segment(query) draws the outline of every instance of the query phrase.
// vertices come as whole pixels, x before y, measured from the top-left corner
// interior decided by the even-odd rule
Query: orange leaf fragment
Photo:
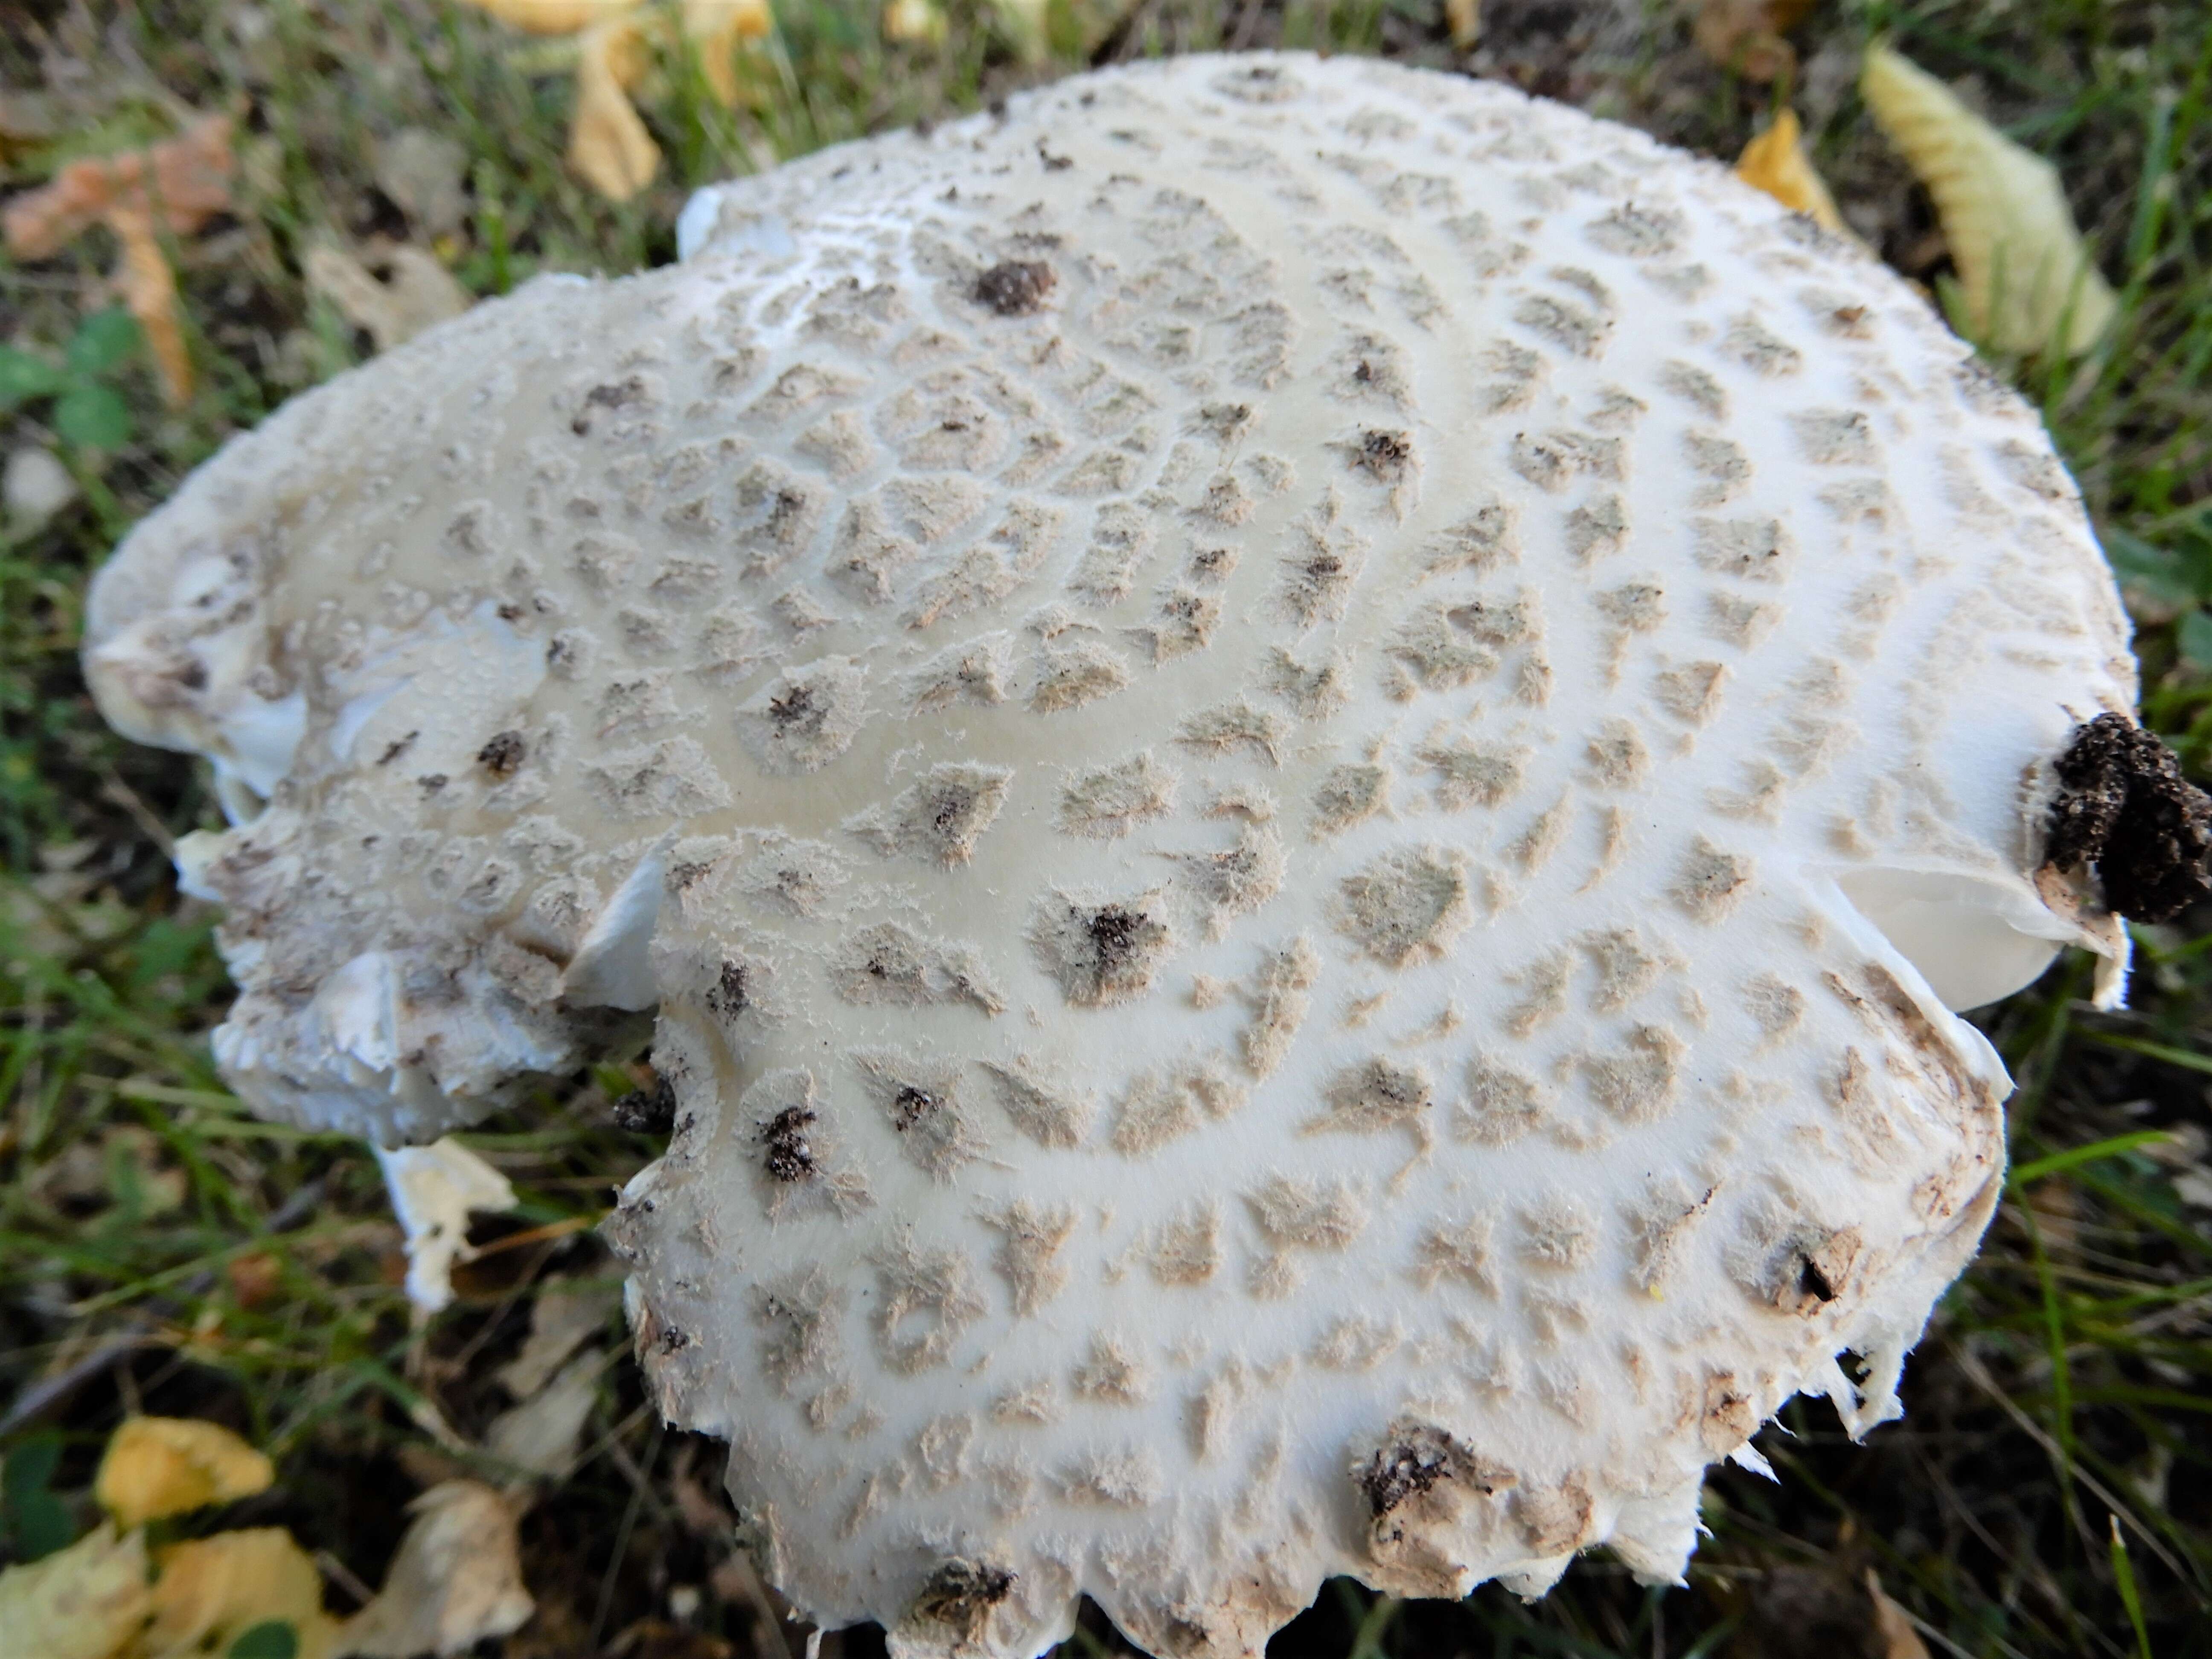
[[[734,64],[736,52],[743,42],[766,38],[773,30],[773,17],[768,0],[684,0],[681,20],[682,33],[695,44],[711,93],[726,106],[735,105],[740,94]]]
[[[1785,106],[1778,112],[1770,126],[1746,144],[1735,169],[1737,177],[1797,212],[1808,216],[1824,229],[1840,234],[1851,234],[1825,183],[1803,149],[1801,125],[1793,110]]]
[[[9,202],[0,221],[10,252],[21,259],[49,258],[95,223],[106,223],[120,244],[115,280],[127,307],[145,331],[170,406],[180,406],[190,398],[192,380],[173,276],[160,246],[159,234],[186,235],[234,205],[230,186],[235,167],[229,115],[203,118],[178,136],[146,149],[114,156],[82,159],[64,167],[49,184]]]

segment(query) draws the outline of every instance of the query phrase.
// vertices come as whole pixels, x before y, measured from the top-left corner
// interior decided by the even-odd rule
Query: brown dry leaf
[[[136,1528],[119,1534],[113,1522],[106,1522],[74,1544],[37,1562],[0,1570],[0,1632],[4,1632],[9,1652],[48,1659],[111,1659],[144,1624],[150,1607],[144,1534]]]
[[[118,238],[121,255],[114,278],[127,306],[144,331],[158,366],[167,401],[174,408],[190,400],[192,380],[173,275],[160,246],[159,234],[187,234],[233,206],[231,185],[235,169],[228,115],[204,117],[176,137],[147,149],[116,156],[79,160],[63,167],[48,185],[10,200],[0,221],[9,247],[19,258],[48,258],[94,224],[105,222]]]
[[[620,1291],[611,1285],[574,1287],[570,1280],[545,1285],[532,1304],[529,1333],[514,1358],[493,1373],[495,1379],[519,1401],[537,1394],[574,1350],[604,1328],[619,1301]]]
[[[275,1479],[271,1461],[233,1432],[212,1423],[194,1419],[137,1417],[126,1419],[111,1437],[94,1481],[94,1496],[119,1527],[128,1530],[147,1522],[249,1496],[266,1490]]]
[[[419,126],[406,126],[376,143],[374,154],[374,176],[377,186],[405,213],[414,237],[427,243],[459,234],[470,209],[464,177],[467,164],[466,150],[457,142]]]
[[[233,1258],[225,1267],[225,1275],[240,1307],[252,1310],[266,1304],[275,1297],[283,1285],[283,1265],[278,1257],[268,1251],[258,1251]]]
[[[530,1618],[536,1606],[522,1582],[515,1512],[495,1490],[475,1480],[454,1480],[433,1486],[409,1506],[415,1518],[399,1543],[380,1594],[345,1626],[341,1651],[368,1659],[409,1659],[428,1651],[443,1656],[462,1653],[486,1637],[511,1635]]]
[[[225,1653],[237,1637],[258,1624],[279,1620],[290,1624],[295,1635],[297,1659],[333,1659],[341,1625],[323,1610],[321,1576],[313,1558],[281,1527],[228,1531],[167,1548],[159,1554],[160,1576],[150,1592],[155,1619],[137,1650],[145,1659],[191,1659],[206,1653]]]
[[[368,332],[379,353],[392,349],[437,323],[462,313],[474,300],[429,252],[404,243],[392,248],[386,257],[387,274],[381,281],[357,258],[331,243],[312,246],[302,258],[309,292],[330,301],[349,322]]]
[[[1893,51],[1878,44],[1867,52],[1860,88],[1874,118],[1932,196],[1963,289],[1967,325],[1975,336],[2002,351],[2031,352],[2057,345],[2070,356],[2087,350],[2114,316],[2118,302],[2085,246],[2052,164],[2005,137],[1969,109],[1944,84]]]
[[[1930,1653],[1905,1611],[1882,1591],[1873,1567],[1868,1568],[1865,1577],[1866,1586],[1874,1606],[1877,1632],[1882,1643],[1883,1659],[1930,1659]]]
[[[1808,216],[1824,229],[1845,236],[1851,234],[1825,183],[1802,146],[1801,125],[1793,109],[1781,108],[1768,128],[1746,144],[1735,169],[1736,176],[1797,212]]]
[[[1770,82],[1795,64],[1795,51],[1782,37],[1810,11],[1812,0],[1698,0],[1692,35],[1698,47],[1713,62],[1760,83]]]
[[[580,1438],[597,1396],[597,1380],[606,1362],[602,1350],[591,1346],[568,1363],[542,1389],[493,1419],[484,1433],[484,1447],[495,1457],[522,1473],[556,1481],[564,1480],[574,1470]]]

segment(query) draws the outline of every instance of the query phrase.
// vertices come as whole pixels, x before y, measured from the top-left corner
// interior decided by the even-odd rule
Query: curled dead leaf
[[[459,232],[469,210],[463,176],[468,162],[465,150],[456,141],[418,126],[403,127],[377,144],[374,154],[376,185],[405,213],[415,237],[427,242]]]
[[[455,1479],[431,1487],[409,1505],[413,1518],[393,1557],[381,1591],[344,1626],[343,1651],[372,1659],[410,1659],[422,1653],[461,1654],[487,1637],[505,1637],[520,1627],[536,1609],[520,1571],[517,1513],[496,1491],[477,1481]]]
[[[269,1458],[226,1428],[202,1420],[137,1416],[125,1420],[111,1437],[94,1481],[94,1496],[119,1527],[128,1530],[143,1522],[259,1493],[272,1484],[275,1470]]]
[[[1932,196],[1959,276],[1968,327],[1976,337],[2001,350],[2027,352],[2056,347],[2072,356],[2087,349],[2114,316],[2118,304],[2076,227],[2055,167],[2001,134],[1964,105],[1947,86],[1893,50],[1877,44],[1866,52],[1861,90],[1874,118]]]
[[[231,206],[230,180],[234,168],[230,117],[218,114],[203,118],[176,137],[144,149],[113,156],[81,159],[63,167],[48,185],[11,199],[1,217],[10,251],[24,259],[48,258],[90,227],[118,209],[140,212],[173,234],[187,234]]]
[[[1746,144],[1735,169],[1736,176],[1797,212],[1807,215],[1823,228],[1844,236],[1851,234],[1825,183],[1803,148],[1801,125],[1794,111],[1785,106],[1780,110],[1769,127]]]
[[[660,154],[626,93],[644,73],[647,59],[647,42],[633,21],[619,18],[594,25],[581,34],[575,87],[576,100],[567,156],[570,167],[604,196],[623,202],[649,184],[659,167]]]
[[[120,1531],[110,1520],[69,1547],[35,1562],[0,1570],[0,1626],[12,1652],[39,1656],[40,1659],[111,1659],[144,1625],[150,1611],[147,1553],[143,1530]]]
[[[1883,1591],[1874,1569],[1869,1566],[1865,1572],[1865,1584],[1874,1607],[1876,1632],[1881,1640],[1883,1659],[1931,1659],[1929,1650],[1905,1611]]]
[[[578,1347],[604,1328],[619,1301],[619,1293],[613,1286],[573,1286],[566,1281],[546,1285],[533,1301],[529,1333],[516,1357],[493,1374],[512,1397],[520,1401],[538,1393]]]
[[[309,292],[329,301],[350,324],[368,332],[378,352],[392,349],[441,321],[459,314],[473,303],[473,298],[429,252],[405,243],[392,248],[384,258],[388,274],[380,281],[362,261],[333,244],[323,242],[310,246],[302,260]]]
[[[208,1653],[226,1654],[237,1637],[258,1625],[278,1620],[292,1626],[296,1659],[333,1659],[341,1625],[323,1610],[321,1576],[313,1558],[282,1527],[232,1530],[171,1547],[158,1554],[160,1574],[151,1590],[153,1621],[142,1641],[145,1659],[184,1659]]]
[[[652,181],[661,156],[630,98],[651,67],[653,46],[675,45],[678,36],[695,52],[711,93],[726,106],[738,100],[737,53],[744,45],[771,34],[775,20],[768,0],[682,0],[671,36],[666,13],[635,0],[468,0],[482,10],[532,33],[577,37],[575,97],[567,157],[570,168],[610,200],[626,201]]]
[[[736,74],[737,54],[747,42],[763,40],[773,31],[773,15],[767,0],[683,0],[681,26],[684,35],[692,43],[712,94],[726,107],[738,102],[740,90]]]
[[[95,223],[106,223],[118,240],[120,256],[114,277],[125,303],[143,330],[159,369],[165,397],[173,408],[189,401],[193,380],[173,278],[160,243],[160,234],[185,235],[233,206],[231,185],[235,169],[229,116],[203,118],[176,137],[139,151],[70,162],[42,188],[16,197],[0,215],[0,226],[11,252],[22,259],[48,258]]]
[[[597,1396],[597,1380],[606,1361],[604,1352],[589,1347],[568,1364],[541,1390],[495,1419],[485,1431],[484,1448],[500,1461],[528,1475],[561,1481],[574,1470],[580,1437]]]

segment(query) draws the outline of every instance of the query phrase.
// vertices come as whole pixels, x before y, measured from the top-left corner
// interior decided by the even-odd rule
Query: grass
[[[1279,42],[1360,51],[1504,76],[1717,154],[1733,155],[1774,95],[1698,57],[1677,7],[1489,0],[1479,51],[1460,58],[1431,0],[1144,0],[1118,16],[1055,3],[1049,67],[1022,67],[984,15],[957,9],[941,49],[889,49],[860,0],[792,0],[736,113],[708,99],[696,63],[665,62],[647,112],[667,160],[656,185],[622,208],[598,200],[561,163],[569,88],[544,46],[429,0],[353,4],[180,0],[119,9],[35,1],[0,40],[0,133],[43,119],[47,138],[0,145],[0,185],[35,184],[64,160],[163,133],[185,107],[240,111],[246,176],[236,215],[175,246],[200,392],[167,412],[143,356],[100,372],[124,399],[132,435],[96,450],[50,430],[55,405],[33,399],[0,421],[0,444],[54,448],[80,498],[45,526],[0,532],[0,1549],[32,1556],[83,1523],[92,1459],[118,1416],[139,1409],[228,1421],[278,1458],[280,1484],[222,1520],[289,1524],[344,1578],[380,1576],[406,1493],[482,1459],[468,1448],[504,1400],[488,1382],[550,1275],[613,1278],[588,1228],[653,1143],[616,1127],[608,1106],[635,1079],[606,1067],[465,1138],[514,1179],[523,1206],[481,1227],[456,1308],[418,1327],[398,1288],[399,1245],[374,1164],[358,1142],[256,1122],[222,1087],[204,1041],[228,995],[206,908],[176,895],[162,845],[217,817],[207,779],[189,763],[113,738],[90,710],[75,663],[83,580],[124,530],[230,433],[363,355],[368,343],[302,283],[310,240],[404,236],[407,222],[374,179],[378,141],[416,126],[458,145],[467,212],[439,250],[468,289],[491,295],[543,268],[620,271],[672,257],[673,214],[689,185],[991,97],[1088,58]],[[1759,1439],[1780,1483],[1724,1468],[1709,1484],[1708,1540],[1681,1589],[1646,1591],[1601,1554],[1534,1607],[1488,1588],[1462,1604],[1399,1603],[1338,1584],[1279,1641],[1279,1653],[1327,1656],[1880,1654],[1868,1570],[1939,1655],[2212,1656],[2212,1236],[2176,1187],[2203,1176],[2212,1018],[2212,916],[2144,930],[2135,1008],[2091,1012],[2083,962],[2068,961],[1984,1022],[2018,1077],[2008,1201],[1906,1373],[1906,1419],[1850,1447],[1827,1408],[1800,1402]],[[1858,109],[1848,73],[1859,43],[1882,32],[2055,161],[2124,303],[2119,325],[2079,363],[1996,361],[2041,407],[2083,487],[2142,628],[2145,714],[2201,775],[2212,766],[2212,13],[2196,0],[1935,0],[1821,5],[1797,29],[1796,100],[1835,191],[1893,264],[1942,288],[1930,212]],[[606,1372],[583,1468],[529,1513],[525,1559],[541,1613],[507,1653],[698,1655],[786,1651],[693,1498],[714,1485],[711,1447],[659,1431],[626,1365]],[[109,250],[96,233],[52,262],[0,265],[0,338],[58,362],[99,298]],[[1094,1614],[1069,1650],[1120,1650]],[[667,1612],[678,1587],[701,1595],[688,1627]]]

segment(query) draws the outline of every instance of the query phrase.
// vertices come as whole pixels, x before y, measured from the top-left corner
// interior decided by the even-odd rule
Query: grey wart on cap
[[[2114,586],[2043,428],[1895,276],[1703,162],[1502,87],[1355,60],[1198,57],[1073,78],[979,118],[844,146],[695,199],[678,265],[611,283],[542,278],[295,401],[198,472],[100,575],[86,662],[105,711],[128,732],[214,757],[238,822],[181,849],[189,886],[222,902],[240,1000],[216,1042],[232,1081],[264,1113],[395,1140],[428,1139],[592,1056],[649,1017],[674,1132],[613,1219],[641,1356],[668,1419],[730,1441],[729,1484],[766,1575],[812,1620],[883,1621],[896,1654],[1024,1657],[1066,1634],[1083,1593],[1157,1654],[1251,1656],[1336,1572],[1401,1595],[1456,1595],[1493,1577],[1532,1596],[1598,1543],[1650,1583],[1678,1579],[1695,1538],[1700,1479],[1796,1393],[1826,1395],[1854,1435],[1895,1414],[1900,1364],[1997,1201],[2008,1078],[1987,1042],[1953,1013],[2026,984],[2069,942],[2100,953],[2101,995],[2121,992],[2128,939],[2102,893],[2130,815],[2135,669]]]

